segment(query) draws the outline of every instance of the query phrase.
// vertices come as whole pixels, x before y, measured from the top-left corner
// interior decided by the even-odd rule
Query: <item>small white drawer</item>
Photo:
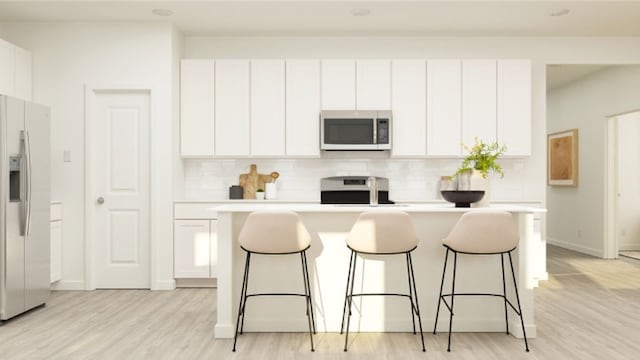
[[[62,204],[60,203],[52,203],[50,207],[50,221],[58,221],[62,220]]]
[[[174,204],[174,219],[217,219],[217,213],[216,208],[220,204],[208,203],[182,203],[178,204]]]

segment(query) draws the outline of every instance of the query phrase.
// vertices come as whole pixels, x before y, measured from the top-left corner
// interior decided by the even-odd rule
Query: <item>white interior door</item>
[[[150,96],[148,92],[140,91],[105,91],[95,93],[92,119],[94,160],[93,165],[94,212],[93,260],[95,288],[150,288],[149,201],[149,146]]]
[[[618,193],[617,206],[617,230],[616,232],[618,248],[622,251],[627,250],[640,250],[640,185],[640,162],[637,160],[640,159],[640,112],[626,114],[618,117],[617,166],[618,171],[617,176],[617,189]]]

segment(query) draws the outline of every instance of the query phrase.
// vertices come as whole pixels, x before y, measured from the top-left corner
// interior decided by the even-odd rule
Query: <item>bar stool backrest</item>
[[[377,211],[363,212],[353,226],[346,240],[348,246],[357,252],[377,254],[390,254],[407,252],[413,249],[417,246],[419,240],[416,234],[413,222],[408,214],[401,211],[385,210],[383,211]]]
[[[491,210],[491,211],[478,210],[467,212],[462,215],[449,234],[443,241],[443,245],[448,247],[455,251],[469,253],[487,254],[496,253],[504,253],[512,250],[517,246],[519,238],[518,228],[516,222],[511,213],[504,211]]]
[[[239,243],[245,250],[256,253],[275,254],[282,254],[299,252],[309,247],[311,242],[311,236],[299,217],[295,212],[287,211],[258,211],[250,213],[239,235]]]

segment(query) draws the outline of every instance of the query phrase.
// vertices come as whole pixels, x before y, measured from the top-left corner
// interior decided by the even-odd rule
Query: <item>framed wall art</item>
[[[578,182],[578,129],[572,129],[548,134],[548,159],[547,183],[551,186],[577,186]]]

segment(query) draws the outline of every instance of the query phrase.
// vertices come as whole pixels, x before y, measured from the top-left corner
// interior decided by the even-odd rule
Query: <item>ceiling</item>
[[[484,1],[477,0],[457,1],[414,0],[410,1],[386,1],[284,0],[279,1],[261,0],[248,1],[244,0],[156,1],[58,1],[48,0],[32,1],[0,0],[0,21],[167,21],[173,23],[187,36],[204,35],[264,35],[328,35],[449,36],[640,36],[640,0],[626,1],[522,1],[518,0]],[[172,16],[163,17],[152,14],[152,9],[167,9],[173,12]],[[366,16],[355,16],[350,13],[355,9],[368,9],[370,14]],[[550,16],[551,12],[568,8],[569,13],[563,16]]]

